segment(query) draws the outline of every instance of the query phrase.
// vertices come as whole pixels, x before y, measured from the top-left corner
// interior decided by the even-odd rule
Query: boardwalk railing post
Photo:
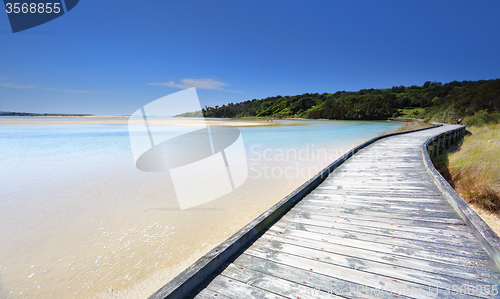
[[[442,144],[441,137],[439,136],[437,136],[436,141],[437,139],[438,147],[437,155],[438,157],[441,153],[442,155]]]
[[[433,144],[434,149],[433,154],[433,158],[439,155],[439,143],[438,139],[434,139]]]
[[[441,154],[444,154],[447,148],[446,135],[447,134],[442,134],[440,137],[440,139],[442,143]]]

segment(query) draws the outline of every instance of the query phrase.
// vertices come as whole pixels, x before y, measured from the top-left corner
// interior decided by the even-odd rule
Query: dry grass
[[[478,127],[471,127],[467,129],[472,133],[465,137],[459,150],[449,154],[447,164],[452,183],[457,191],[466,201],[479,207],[487,211],[500,214],[500,124]]]
[[[435,166],[443,176],[455,189],[461,196],[492,229],[496,233],[500,236],[500,124],[480,127],[468,127],[470,134],[465,137],[462,144],[457,147],[452,147],[448,154],[437,157],[433,160]]]
[[[426,122],[412,121],[410,122],[406,122],[403,126],[399,128],[394,131],[388,133],[386,132],[381,133],[379,136],[387,135],[388,134],[395,133],[406,132],[419,129],[430,127],[431,127],[435,126],[431,124]]]

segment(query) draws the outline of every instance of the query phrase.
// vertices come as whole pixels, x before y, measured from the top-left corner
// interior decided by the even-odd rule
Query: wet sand
[[[255,218],[303,183],[304,178],[288,179],[250,179],[241,187],[229,195],[195,208],[180,211],[176,201],[166,194],[170,188],[166,183],[167,177],[157,177],[140,186],[132,181],[119,184],[106,180],[98,182],[86,182],[85,186],[67,186],[71,191],[58,191],[68,202],[66,206],[42,213],[45,219],[34,217],[31,223],[23,223],[18,231],[2,232],[4,240],[15,239],[17,244],[6,251],[0,251],[5,269],[4,283],[13,298],[23,298],[23,294],[37,298],[146,298],[202,256]],[[122,188],[114,201],[99,206],[99,202],[109,200],[109,196]],[[103,184],[108,186],[97,194],[93,191]],[[51,195],[44,190],[37,190],[44,197]],[[78,198],[86,198],[88,202],[77,204]],[[33,249],[40,253],[33,256]],[[98,223],[92,219],[102,219]],[[312,174],[318,169],[311,169]],[[24,238],[18,237],[21,232]]]

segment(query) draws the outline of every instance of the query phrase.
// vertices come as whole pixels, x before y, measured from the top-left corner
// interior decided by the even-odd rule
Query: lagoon
[[[379,134],[400,128],[401,123],[356,121],[323,121],[289,120],[275,121],[276,126],[239,126],[245,148],[248,166],[248,178],[243,185],[227,195],[199,206],[184,210],[180,210],[169,173],[142,172],[134,166],[126,122],[122,119],[78,119],[74,124],[66,118],[51,119],[50,124],[45,124],[39,119],[22,118],[23,124],[1,118],[0,123],[0,179],[2,183],[0,195],[0,298],[61,298],[74,297],[97,298],[144,298],[148,296],[204,254],[273,205],[323,168],[356,145]]]

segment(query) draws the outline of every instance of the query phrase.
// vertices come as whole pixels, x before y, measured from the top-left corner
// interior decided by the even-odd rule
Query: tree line
[[[275,96],[262,99],[255,99],[242,102],[212,107],[205,106],[202,110],[203,116],[218,118],[252,117],[326,119],[353,120],[381,120],[401,116],[404,109],[421,108],[418,117],[448,122],[454,122],[462,118],[467,118],[474,122],[473,117],[480,117],[475,121],[484,122],[497,122],[500,118],[500,78],[490,80],[466,81],[453,81],[445,84],[434,81],[427,81],[421,86],[396,86],[384,89],[362,89],[358,91],[338,91],[334,93],[308,93],[292,96]],[[187,113],[180,116],[192,116]]]

